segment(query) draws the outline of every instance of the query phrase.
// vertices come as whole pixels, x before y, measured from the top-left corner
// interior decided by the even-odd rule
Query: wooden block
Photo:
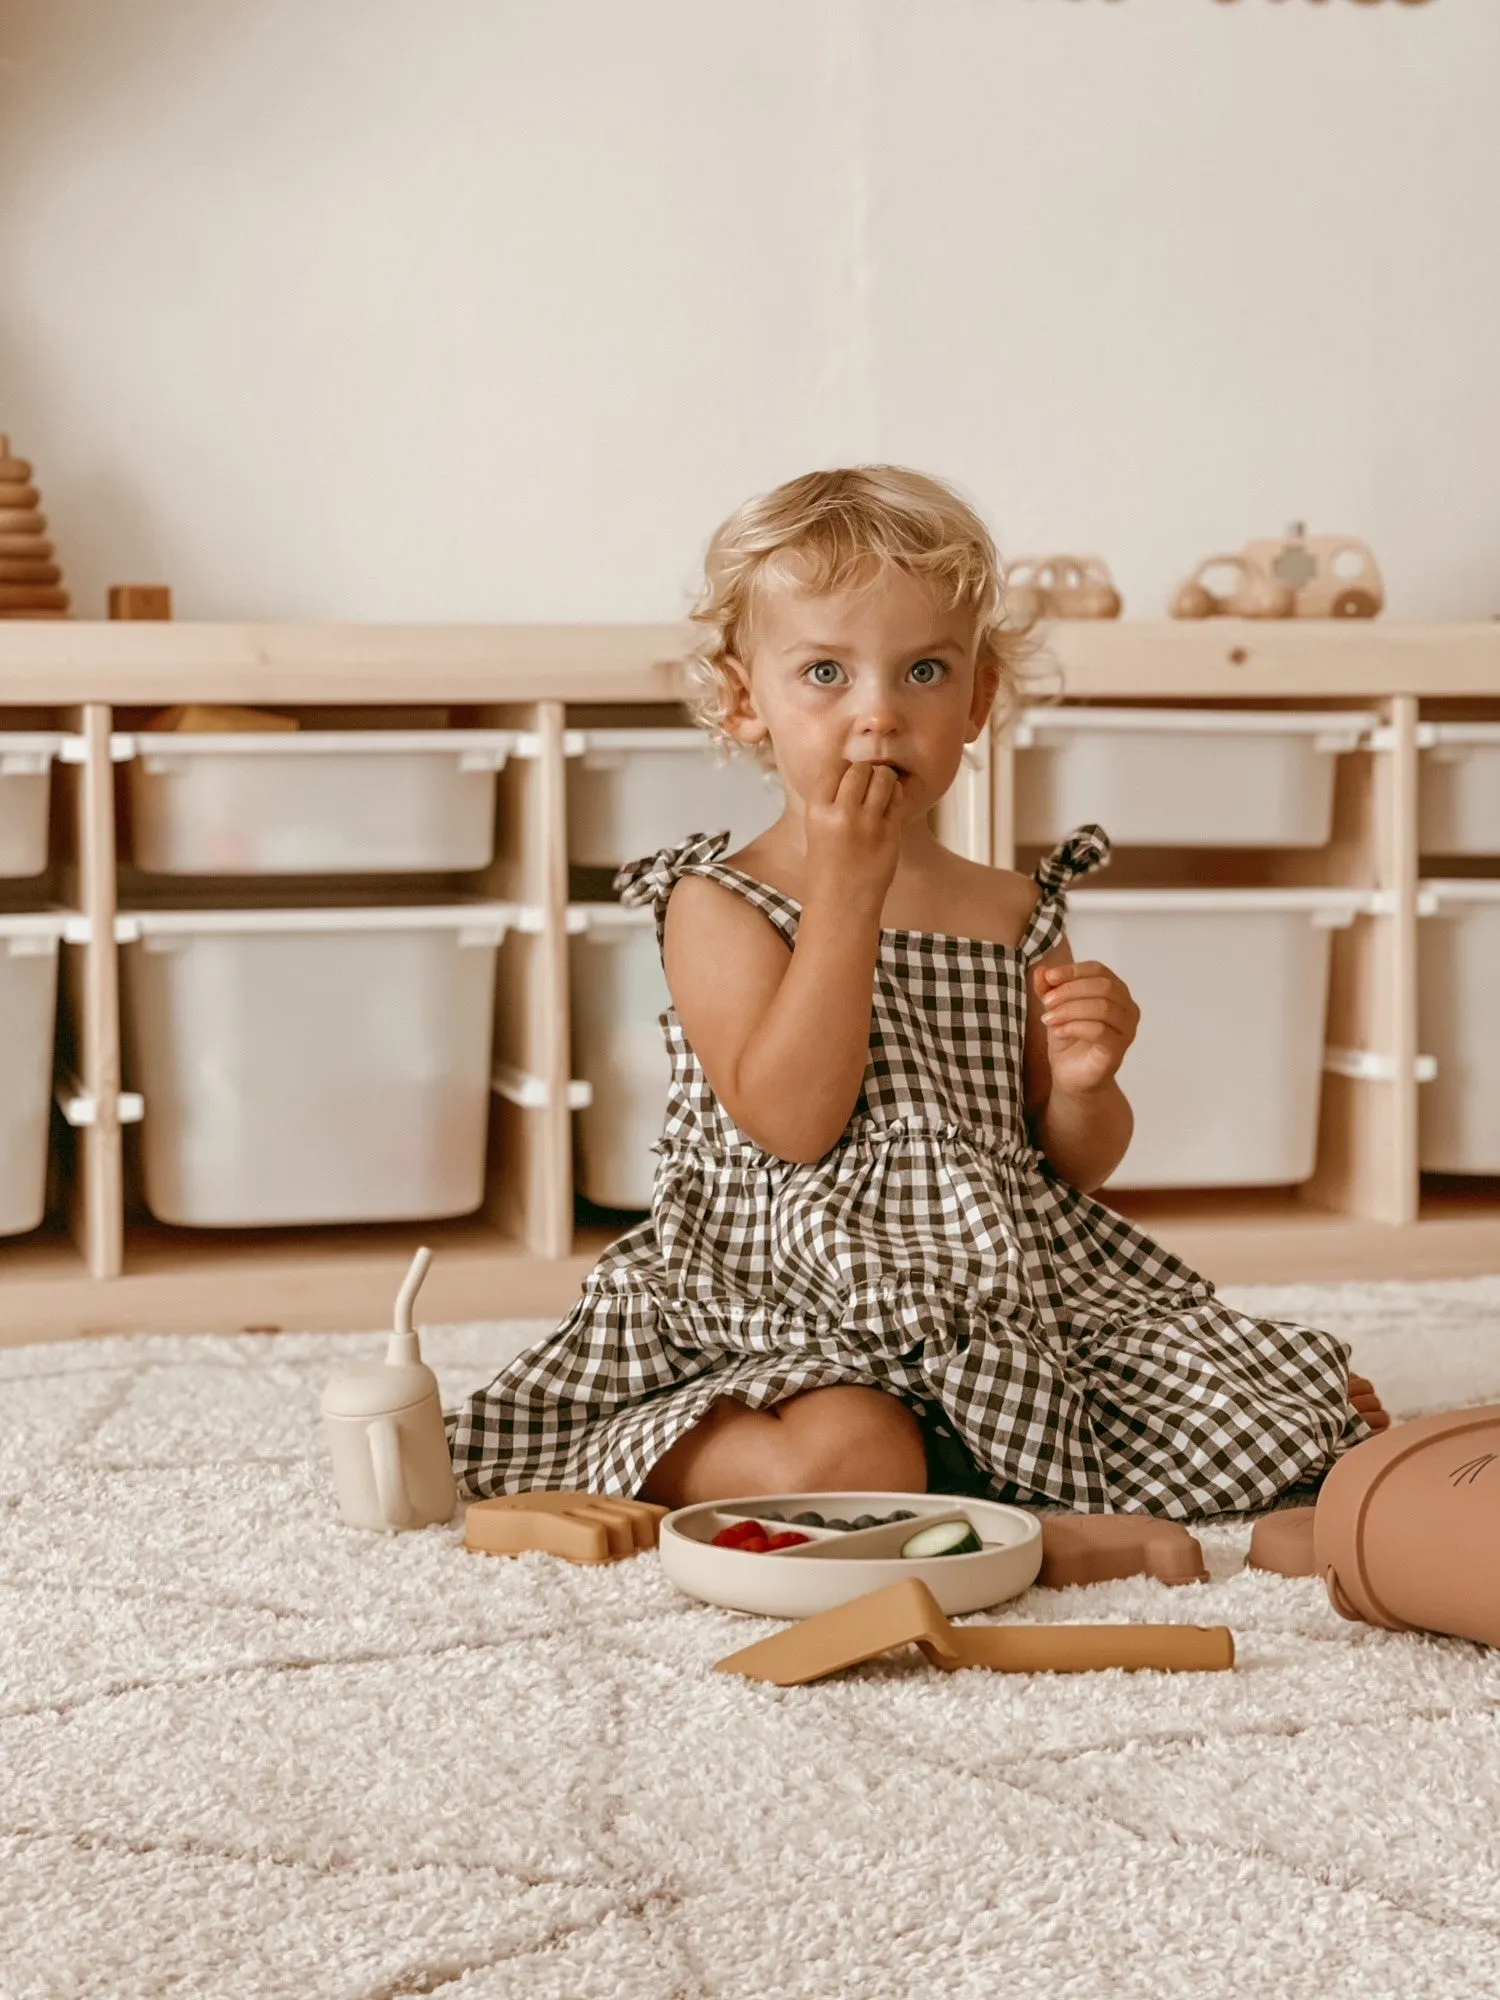
[[[470,1504],[465,1513],[465,1546],[474,1552],[515,1555],[536,1549],[573,1562],[589,1564],[616,1561],[657,1545],[657,1525],[668,1509],[632,1499],[561,1491],[537,1491],[498,1496]]]
[[[108,587],[108,617],[112,620],[159,621],[172,619],[171,587],[158,584],[118,584]]]
[[[1200,1542],[1181,1524],[1139,1514],[1043,1516],[1041,1520],[1044,1558],[1035,1583],[1042,1588],[1058,1588],[1088,1584],[1142,1574],[1171,1585],[1205,1582],[1209,1579]]]

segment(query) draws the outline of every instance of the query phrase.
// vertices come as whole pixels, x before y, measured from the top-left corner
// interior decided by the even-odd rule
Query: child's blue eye
[[[919,685],[933,685],[947,673],[946,665],[938,660],[930,658],[916,662],[910,672]],[[822,660],[811,664],[806,671],[807,677],[818,685],[833,686],[843,671],[836,661]]]

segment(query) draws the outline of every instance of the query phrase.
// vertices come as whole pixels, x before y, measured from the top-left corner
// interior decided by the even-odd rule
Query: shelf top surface
[[[150,705],[188,700],[375,703],[392,702],[670,701],[679,698],[690,629],[686,624],[435,624],[57,621],[0,620],[0,703]],[[1379,620],[1060,621],[1044,628],[1041,668],[1056,668],[1068,695],[1238,699],[1368,695],[1500,695],[1500,622],[1411,623]]]

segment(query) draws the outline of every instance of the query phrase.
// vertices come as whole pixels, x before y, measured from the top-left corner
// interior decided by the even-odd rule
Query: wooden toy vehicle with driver
[[[1384,606],[1383,582],[1372,551],[1364,541],[1350,536],[1307,536],[1304,522],[1293,522],[1285,539],[1250,542],[1241,553],[1290,590],[1293,598],[1292,617],[1343,618],[1375,616]]]
[[[1240,553],[1208,557],[1177,590],[1170,608],[1174,619],[1194,619],[1221,615],[1262,618],[1341,618],[1374,617],[1384,605],[1383,583],[1372,551],[1364,541],[1348,536],[1306,536],[1305,523],[1293,523],[1285,539],[1252,541]]]

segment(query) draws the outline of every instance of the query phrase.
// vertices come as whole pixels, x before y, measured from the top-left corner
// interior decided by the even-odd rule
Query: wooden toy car
[[[1170,610],[1174,619],[1196,619],[1223,615],[1252,618],[1278,618],[1291,616],[1294,600],[1291,588],[1274,577],[1257,562],[1244,555],[1223,554],[1205,559],[1176,593]],[[1217,591],[1206,580],[1217,571],[1228,571],[1234,580]]]
[[[1042,618],[1111,618],[1119,616],[1123,602],[1104,561],[1098,556],[1055,555],[1017,558],[1006,570],[1006,599],[1011,614],[1017,623],[1029,623]]]

